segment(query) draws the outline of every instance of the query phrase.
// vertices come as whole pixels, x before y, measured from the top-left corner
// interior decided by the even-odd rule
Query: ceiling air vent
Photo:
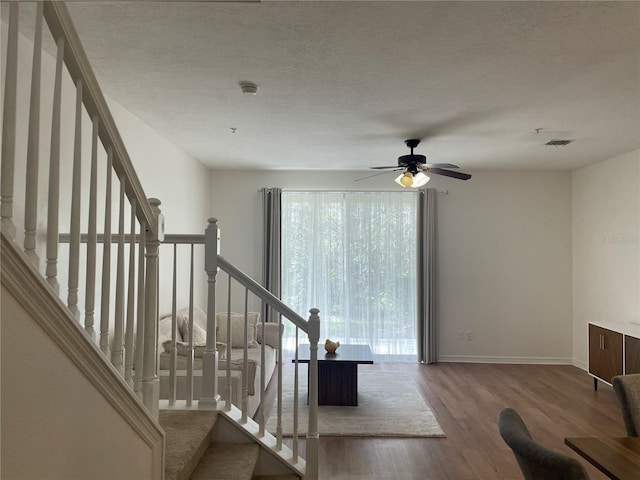
[[[550,141],[545,144],[545,145],[554,146],[565,146],[572,142],[572,140],[550,140]]]

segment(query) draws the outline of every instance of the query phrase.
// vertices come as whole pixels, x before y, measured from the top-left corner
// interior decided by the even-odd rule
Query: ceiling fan
[[[471,178],[470,174],[449,170],[453,168],[460,168],[456,165],[445,163],[426,163],[426,158],[424,155],[414,154],[414,148],[420,144],[420,139],[409,139],[404,142],[411,150],[410,154],[398,157],[398,164],[394,166],[370,167],[372,169],[392,169],[392,171],[404,170],[405,172],[395,179],[396,183],[404,187],[409,187],[418,188],[426,184],[430,179],[427,173],[441,175],[462,180],[467,180]]]

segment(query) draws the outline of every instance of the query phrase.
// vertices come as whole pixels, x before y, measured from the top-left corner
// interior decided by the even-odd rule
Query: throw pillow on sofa
[[[244,348],[244,322],[245,318],[244,314],[231,313],[231,348]],[[259,346],[257,340],[257,326],[260,315],[258,312],[247,312],[247,344],[248,348],[256,348]],[[216,326],[218,333],[217,338],[223,342],[227,342],[227,313],[218,313],[216,316]]]
[[[193,340],[194,344],[199,343],[206,343],[206,314],[200,309],[196,307],[193,311],[193,336],[194,334]],[[183,341],[188,343],[189,337],[189,308],[178,310],[176,313],[177,326]]]
[[[206,315],[203,310],[195,307],[193,313],[193,335],[194,357],[198,358],[202,358],[206,344]],[[189,354],[188,340],[189,340],[189,307],[176,311],[176,319],[177,331],[176,346],[177,354],[181,356],[185,356]],[[171,328],[172,314],[169,313],[161,315],[159,325],[159,339],[163,351],[167,353],[171,353]],[[226,358],[226,344],[219,341],[216,344],[220,359]]]

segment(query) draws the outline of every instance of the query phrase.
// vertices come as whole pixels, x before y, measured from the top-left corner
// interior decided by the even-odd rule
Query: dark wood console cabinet
[[[589,372],[594,378],[594,389],[597,389],[597,381],[601,380],[609,384],[614,376],[631,373],[640,373],[640,327],[632,324],[606,324],[604,322],[599,324],[589,323]]]
[[[625,373],[628,374],[636,373],[640,373],[640,339],[629,336],[625,336]]]

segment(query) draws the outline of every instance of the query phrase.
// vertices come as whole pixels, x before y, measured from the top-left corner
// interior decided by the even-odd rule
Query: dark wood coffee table
[[[318,345],[318,405],[358,406],[357,394],[358,386],[358,364],[373,364],[373,357],[369,345],[352,345],[346,344],[340,346],[334,355],[326,354],[323,345]],[[310,359],[309,344],[304,344],[299,346],[299,363],[309,363]]]

